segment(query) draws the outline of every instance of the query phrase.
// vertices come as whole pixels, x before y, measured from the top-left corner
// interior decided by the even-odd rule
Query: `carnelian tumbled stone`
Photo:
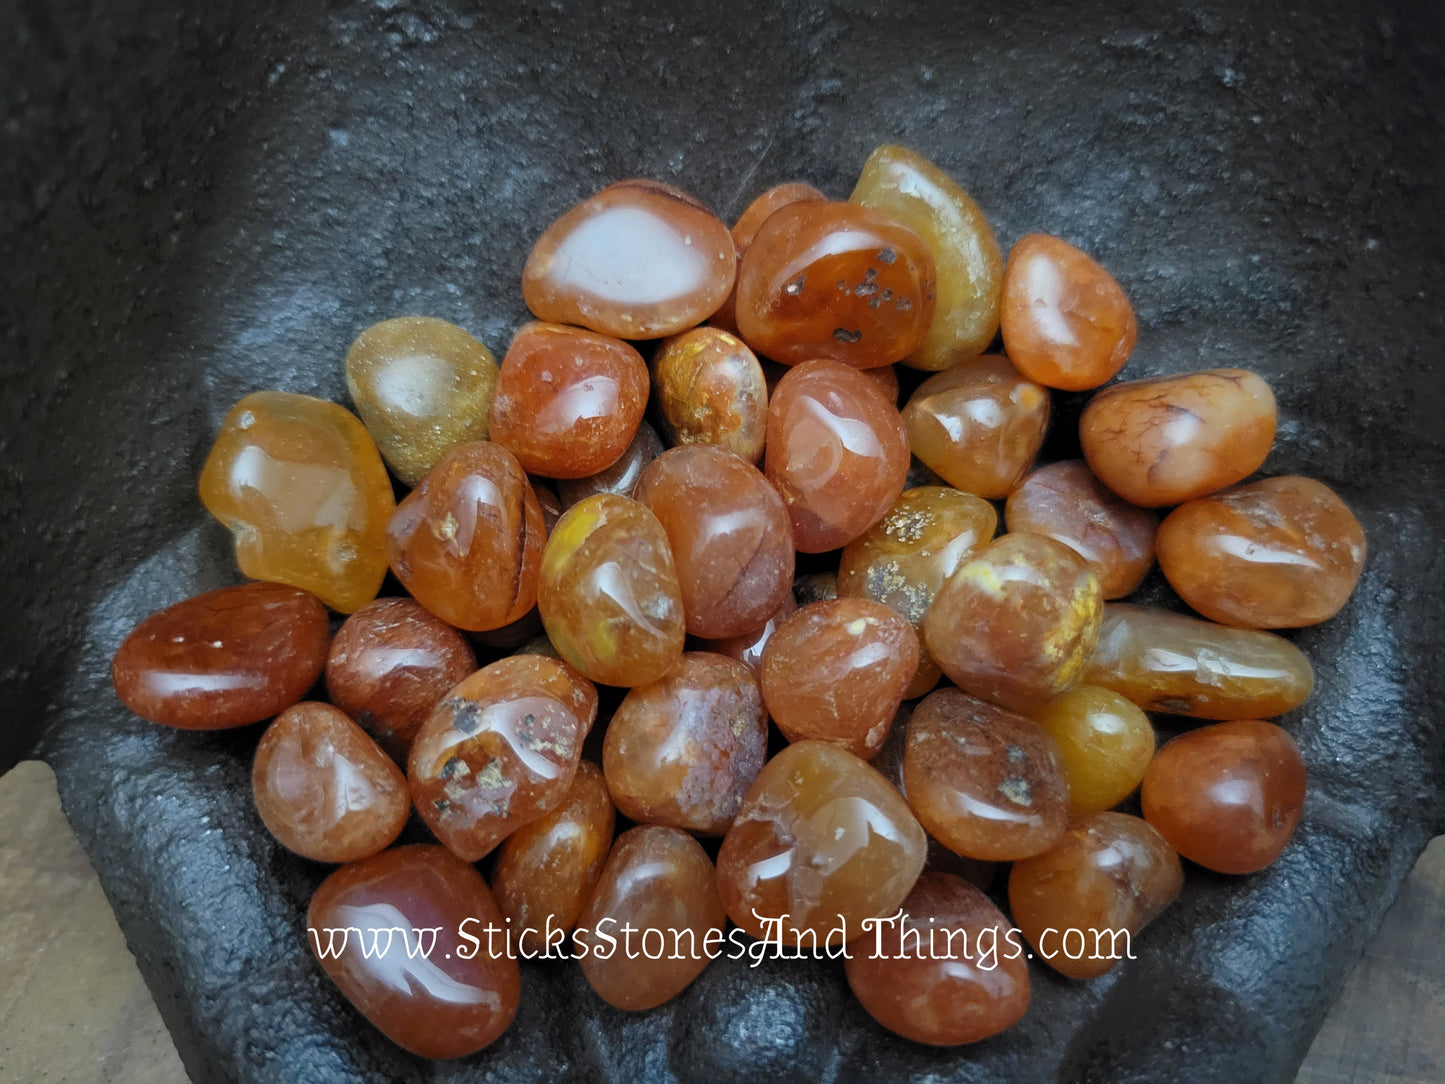
[[[454,687],[416,734],[409,756],[408,775],[416,808],[438,839],[460,857],[472,862],[486,855],[512,831],[554,809],[564,800],[578,766],[582,741],[597,713],[596,688],[565,664],[543,656],[521,655],[504,658],[478,671]]]
[[[636,490],[636,499],[651,508],[667,534],[679,581],[687,632],[700,637],[725,638],[756,629],[775,613],[791,590],[796,558],[788,513],[779,495],[760,470],[733,453],[710,445],[689,445],[668,450],[647,467]]]
[[[1262,628],[1296,627],[1319,623],[1334,615],[1345,604],[1360,576],[1366,552],[1364,530],[1344,502],[1328,486],[1303,476],[1268,478],[1179,505],[1160,525],[1156,541],[1161,569],[1182,599],[1202,615],[1226,624]]]
[[[147,618],[124,639],[112,662],[112,680],[120,700],[137,716],[169,726],[198,730],[231,728],[261,721],[300,701],[319,676],[325,664],[329,633],[326,611],[313,595],[285,585],[259,582],[218,589],[182,601]]]
[[[766,473],[787,506],[798,551],[813,553],[835,549],[855,539],[880,519],[902,492],[909,465],[908,438],[896,407],[889,403],[864,374],[833,361],[815,359],[794,367],[780,380],[769,404],[765,462]]]
[[[557,513],[548,524],[550,530],[565,509],[597,493],[610,493],[626,497],[633,497],[638,483],[646,467],[667,448],[652,427],[645,421],[639,424],[636,433],[621,457],[610,466],[597,474],[575,479],[559,479],[556,484],[558,497]]]
[[[813,739],[833,743],[866,760],[881,749],[903,696],[918,667],[920,650],[917,636],[908,622],[891,608],[868,599],[839,598],[811,603],[799,609],[779,627],[764,649],[761,672],[762,696],[773,719],[789,741]]]
[[[804,201],[786,205],[765,219],[739,267],[736,316],[741,336],[759,354],[787,365],[824,357],[862,369],[902,361],[919,346],[934,316],[936,272],[933,257],[919,236],[885,214],[852,204],[825,201]]]
[[[764,374],[756,356],[743,341],[716,327],[701,327],[663,341],[650,364],[664,431],[672,444],[707,444],[720,446],[755,464],[762,454],[766,430],[768,394]]]
[[[741,662],[708,652],[688,652],[662,679],[630,690],[608,724],[603,747],[603,768],[609,791],[619,811],[635,821],[665,825],[699,833],[721,835],[730,827],[742,801],[766,760],[768,728],[762,700],[754,674]]]
[[[1306,770],[1297,745],[1284,729],[1265,721],[1245,720],[1218,723],[1181,734],[1163,746],[1146,772],[1140,793],[1144,816],[1180,855],[1217,872],[1244,875],[1265,868],[1279,856],[1300,819],[1306,792]]]
[[[649,1009],[666,1002],[686,988],[710,963],[710,953],[719,953],[727,917],[719,897],[714,866],[697,840],[674,828],[646,824],[623,833],[614,844],[597,887],[578,923],[576,935],[583,974],[596,992],[608,1003],[625,1011]]]
[[[718,887],[730,918],[747,933],[760,938],[780,933],[790,950],[800,944],[838,944],[863,935],[863,920],[893,915],[917,879],[927,856],[927,837],[896,788],[863,761],[829,742],[803,741],[787,746],[763,767],[722,844],[717,861]]]
[[[1049,387],[1077,391],[1098,387],[1113,378],[1126,362],[1137,340],[1137,323],[1126,294],[1112,276],[1088,255],[1059,238],[1044,234],[1029,234],[1019,240],[1010,252],[1004,281],[1000,317],[1004,349],[1011,362],[1026,378]]]
[[[811,185],[794,182],[781,184],[768,189],[753,200],[739,216],[731,231],[739,264],[763,223],[776,211],[789,204],[814,200],[823,201],[828,197]],[[736,283],[727,300],[709,319],[709,325],[734,335],[738,334],[736,315]]]
[[[1261,466],[1272,447],[1276,426],[1276,403],[1270,388],[1258,375],[1243,369],[1218,369],[1113,385],[1096,393],[1080,418],[1080,438],[1084,456],[1094,474],[1111,490],[1134,505],[1156,507],[1180,503],[1239,482]]]
[[[614,338],[573,327],[534,322],[523,326],[515,335],[501,366],[492,408],[491,439],[513,453],[527,472],[560,479],[592,476],[613,465],[625,453],[641,422],[649,394],[649,377],[645,362],[633,346]]]
[[[728,228],[691,195],[661,182],[639,179],[616,182],[559,217],[539,238],[523,269],[522,290],[526,305],[542,320],[580,325],[616,338],[647,339],[673,334],[702,322],[721,306],[733,288],[737,259]]]
[[[1007,918],[980,889],[959,876],[932,871],[921,876],[901,906],[901,916],[871,924],[867,935],[851,947],[844,965],[850,988],[868,1013],[887,1029],[916,1042],[945,1046],[975,1042],[1005,1030],[1021,1019],[1029,1006],[1031,991],[1025,955]]]
[[[1136,789],[1155,753],[1156,741],[1150,720],[1142,710],[1120,694],[1097,686],[1081,685],[1050,702],[1031,716],[1059,743],[1069,784],[1069,812],[1076,816],[1110,810]]]
[[[1179,858],[1160,833],[1140,818],[1119,813],[1103,812],[1073,819],[1058,842],[1046,852],[1013,864],[1007,889],[1013,918],[1040,958],[1060,973],[1075,979],[1092,979],[1112,969],[1120,959],[1134,958],[1133,939],[1178,896],[1184,879]]]
[[[1008,497],[1004,515],[1009,531],[1046,535],[1068,546],[1086,559],[1099,577],[1104,598],[1111,599],[1128,595],[1140,585],[1153,564],[1158,517],[1154,512],[1127,504],[1101,484],[1082,460],[1068,460],[1047,465],[1030,473]]]
[[[375,742],[339,708],[319,702],[301,702],[281,713],[267,728],[258,745],[252,772],[253,793],[258,812],[270,833],[287,848],[313,861],[340,863],[355,861],[384,849],[398,837],[410,813],[411,801],[405,776]]]
[[[1068,788],[1062,754],[1054,740],[1033,720],[949,688],[930,693],[915,706],[907,726],[902,772],[908,801],[920,822],[935,839],[959,855],[990,861],[1014,860],[1042,852],[1055,842],[1068,819]]]
[[[391,482],[373,440],[357,417],[338,405],[308,396],[265,390],[246,396],[231,409],[207,458],[200,477],[200,497],[207,510],[233,532],[239,569],[248,577],[288,584],[312,592],[331,608],[349,614],[376,596],[386,572],[386,525],[395,507]]]
[[[352,1005],[394,1043],[424,1058],[443,1059],[462,1057],[487,1047],[507,1029],[516,1013],[520,996],[520,974],[516,960],[506,952],[505,923],[480,873],[438,845],[415,845],[389,850],[336,870],[319,885],[307,912],[308,942],[323,968]]]
[[[615,495],[601,494],[588,498],[566,512],[553,531],[544,554],[539,599],[540,614],[548,636],[560,655],[593,681],[629,687],[645,684],[662,676],[681,657],[685,636],[681,590],[667,535],[655,514],[645,504]]]

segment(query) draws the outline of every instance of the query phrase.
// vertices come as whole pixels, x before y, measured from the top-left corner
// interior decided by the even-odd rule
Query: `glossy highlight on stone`
[[[717,445],[754,464],[762,455],[766,430],[768,393],[762,369],[755,354],[742,340],[716,327],[698,327],[662,342],[650,363],[656,399],[665,434],[672,445],[695,444]]]
[[[1058,697],[1031,715],[1059,744],[1069,785],[1069,810],[1074,817],[1112,809],[1137,788],[1155,752],[1156,739],[1149,717],[1129,700],[1111,690],[1083,684]]]
[[[811,185],[793,182],[773,186],[762,193],[747,206],[738,218],[731,230],[739,265],[761,225],[775,212],[792,203],[828,199],[825,195]],[[709,325],[734,335],[738,334],[736,315],[736,285],[727,300],[709,319]]]

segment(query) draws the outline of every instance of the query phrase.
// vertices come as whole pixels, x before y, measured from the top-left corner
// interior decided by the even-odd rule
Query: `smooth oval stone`
[[[651,361],[651,369],[662,426],[671,445],[704,444],[719,446],[754,464],[762,455],[766,431],[768,394],[763,372],[756,356],[743,341],[716,327],[696,328],[664,341]]]
[[[561,656],[594,682],[629,687],[646,684],[662,676],[680,658],[686,637],[681,589],[666,532],[655,514],[642,503],[614,495],[600,494],[588,498],[566,512],[553,531],[544,553],[538,607],[547,635]]]
[[[492,876],[492,889],[501,913],[511,922],[519,951],[530,953],[561,948],[557,938],[571,932],[598,881],[612,843],[615,811],[600,768],[583,759],[562,803],[553,811],[517,829],[501,844]]]
[[[649,375],[641,355],[626,342],[574,327],[534,322],[523,326],[514,337],[500,369],[491,418],[491,439],[514,454],[527,472],[559,479],[584,478],[606,470],[623,456],[639,428],[648,399]]]
[[[588,945],[580,965],[589,985],[609,1004],[624,1011],[654,1008],[679,994],[708,966],[711,952],[720,952],[727,917],[718,894],[714,866],[697,840],[675,828],[649,825],[633,828],[617,837],[599,883],[578,923],[578,942]],[[615,949],[603,936],[615,938]]]
[[[1250,874],[1271,864],[1280,854],[1300,820],[1306,791],[1306,770],[1299,749],[1287,732],[1272,723],[1255,720],[1226,721],[1187,732],[1166,743],[1149,767],[1140,792],[1144,817],[1180,855],[1219,873]]]
[[[1158,517],[1153,511],[1135,507],[1116,496],[1100,483],[1082,460],[1068,460],[1047,465],[1030,473],[1008,497],[1004,514],[1009,531],[1045,535],[1070,547],[1087,561],[1099,577],[1104,599],[1121,598],[1137,589],[1153,565]]]
[[[1104,606],[1098,580],[1083,558],[1064,545],[1041,535],[1007,534],[976,552],[947,579],[923,621],[923,637],[930,654],[954,683],[971,694],[1023,712],[1035,708],[1077,684],[1086,660],[1094,649]]]
[[[488,945],[487,925],[502,929],[505,923],[484,880],[475,869],[437,845],[415,845],[389,850],[336,870],[322,882],[313,896],[307,913],[308,941],[321,966],[351,1004],[391,1041],[422,1058],[445,1059],[462,1057],[487,1047],[507,1029],[516,1013],[520,996],[520,973],[516,960],[506,954],[504,938],[498,934]],[[436,931],[419,941],[418,929]]]
[[[885,214],[855,205],[830,201],[802,201],[786,205],[765,219],[739,267],[736,315],[741,336],[758,354],[788,365],[823,357],[864,369],[900,361],[915,350],[926,334],[934,314],[936,273],[932,254],[916,234]]]
[[[455,686],[423,725],[413,741],[408,760],[408,777],[416,809],[438,839],[460,858],[474,862],[489,853],[511,832],[553,810],[564,800],[577,769],[583,739],[597,713],[597,693],[591,684],[560,662],[540,656],[510,656],[481,669]]]
[[[617,182],[574,207],[549,226],[534,247],[523,270],[522,293],[528,308],[541,320],[579,325],[616,338],[649,339],[673,334],[702,322],[722,305],[733,288],[737,260],[730,232],[705,206],[683,191],[661,182],[640,179]]]
[[[765,463],[766,474],[787,506],[797,550],[812,553],[835,549],[860,536],[883,516],[902,492],[909,465],[908,439],[897,410],[864,375],[834,361],[818,360],[798,364],[781,379],[769,405]]]
[[[557,515],[549,526],[554,526],[562,511],[596,493],[609,493],[625,497],[634,497],[636,488],[646,467],[667,449],[651,425],[644,421],[640,423],[632,440],[620,458],[609,467],[597,474],[581,478],[557,480],[557,489],[559,502]]]
[[[1010,922],[978,887],[951,873],[931,872],[922,875],[902,905],[899,920],[882,923],[851,948],[844,967],[850,987],[866,1011],[887,1029],[916,1042],[945,1046],[975,1042],[1004,1031],[1020,1020],[1029,1006],[1031,993],[1027,964]]]
[[[721,835],[730,827],[744,796],[767,760],[768,720],[755,676],[742,662],[707,652],[689,652],[660,680],[630,690],[608,724],[603,747],[603,768],[609,791],[619,811],[632,820],[674,827],[704,834]]]
[[[267,728],[258,745],[252,772],[253,795],[260,817],[273,836],[287,848],[313,861],[335,863],[354,862],[384,849],[398,837],[410,813],[411,803],[406,778],[384,751],[340,709],[320,702],[301,702],[282,712]]]
[[[940,370],[983,353],[999,328],[999,305],[1004,276],[1003,260],[993,233],[978,204],[946,173],[924,157],[901,146],[881,145],[869,155],[849,201],[888,215],[915,233],[926,245],[935,262],[937,273],[937,299],[933,318],[922,341],[904,360],[905,364],[925,370]]]
[[[1005,353],[1016,368],[1029,379],[1049,387],[1077,391],[1098,387],[1113,378],[1128,360],[1137,340],[1137,322],[1126,294],[1110,274],[1088,255],[1057,237],[1031,233],[1018,240],[1010,252],[1003,287],[1000,321]]]
[[[1282,715],[1306,702],[1315,681],[1310,661],[1293,643],[1271,633],[1229,627],[1152,607],[1112,603],[1105,605],[1097,646],[1085,665],[1082,682],[1112,689],[1146,710],[1210,719],[1234,719]]]
[[[1043,442],[1051,407],[1047,390],[1023,377],[1002,355],[987,355],[957,364],[927,379],[914,391],[902,411],[912,454],[948,483],[965,492],[993,500],[1005,497],[1028,471]]]
[[[1068,820],[1068,787],[1062,754],[1053,739],[1033,720],[951,688],[930,693],[916,705],[908,722],[903,761],[903,779],[908,802],[921,823],[935,839],[957,854],[986,861],[1009,861],[1040,853],[1055,843]]]
[[[474,651],[464,636],[411,598],[384,598],[368,603],[345,620],[332,640],[325,671],[327,692],[331,702],[359,723],[392,757],[404,763],[415,733],[448,691],[477,668]]]
[[[1298,627],[1322,622],[1340,611],[1357,584],[1367,552],[1363,529],[1342,499],[1323,483],[1302,476],[1269,478],[1184,503],[1168,515],[1160,525],[1156,541],[1162,571],[1183,600],[1206,617],[1226,624],[1262,628]]]
[[[1272,390],[1258,375],[1243,369],[1218,369],[1116,384],[1096,392],[1080,418],[1080,442],[1090,469],[1111,490],[1133,504],[1150,507],[1178,504],[1239,482],[1262,466],[1274,441],[1277,410]]]
[[[886,740],[892,720],[918,665],[920,652],[917,636],[907,621],[889,607],[869,599],[839,598],[806,604],[781,624],[764,649],[761,671],[762,696],[771,716],[788,741],[817,740],[833,743],[866,760],[878,752]]]
[[[351,345],[346,358],[346,380],[354,404],[386,463],[407,486],[415,486],[448,450],[460,444],[487,439],[498,366],[490,350],[463,329],[437,318],[410,316],[387,320],[368,327]]]
[[[767,643],[778,628],[798,608],[791,590],[777,611],[760,628],[738,636],[715,640],[703,641],[702,645],[706,650],[732,658],[746,665],[756,677],[760,674],[762,657]]]
[[[370,434],[356,417],[338,405],[308,396],[265,390],[246,396],[230,410],[202,469],[199,488],[202,504],[233,533],[239,568],[248,577],[288,584],[309,591],[338,612],[349,613],[375,598],[386,572],[386,525],[395,507],[391,481]]]
[[[1156,738],[1149,717],[1138,707],[1118,693],[1097,686],[1081,685],[1060,696],[1031,715],[1059,744],[1069,785],[1069,811],[1074,817],[1112,809],[1138,787],[1155,752]]]
[[[1178,896],[1184,880],[1179,858],[1160,834],[1141,818],[1118,813],[1102,812],[1073,819],[1057,843],[1048,852],[1016,862],[1011,869],[1008,887],[1010,909],[1020,929],[1042,961],[1072,979],[1091,979],[1108,972],[1122,959],[1138,956],[1133,939]]]
[[[668,450],[645,469],[635,497],[654,512],[667,534],[679,581],[687,632],[698,637],[721,638],[742,634],[765,623],[790,593],[796,563],[789,515],[779,495],[762,472],[733,453],[710,445],[689,445]]]
[[[803,740],[784,748],[763,767],[721,846],[717,861],[718,887],[729,916],[742,929],[757,938],[780,934],[789,950],[843,942],[863,935],[862,921],[894,914],[919,876],[927,854],[927,836],[897,790],[867,763],[833,744]]]
[[[753,200],[738,218],[731,230],[739,264],[764,221],[776,211],[789,204],[813,200],[827,200],[826,196],[811,185],[795,182],[781,184],[768,189]],[[736,283],[726,302],[708,320],[709,325],[734,335],[738,334],[736,315]]]
[[[314,596],[284,585],[260,582],[227,587],[184,600],[148,617],[125,638],[112,661],[112,680],[120,700],[138,716],[164,725],[193,730],[223,729],[260,722],[300,701],[322,673],[330,637],[326,611]]]

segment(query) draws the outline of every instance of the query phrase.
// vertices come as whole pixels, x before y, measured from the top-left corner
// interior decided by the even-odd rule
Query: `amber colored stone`
[[[940,370],[983,353],[999,328],[999,305],[1004,276],[1003,260],[993,233],[979,206],[951,177],[929,160],[902,146],[884,145],[875,149],[867,160],[849,201],[887,214],[914,232],[929,249],[937,268],[937,299],[934,317],[923,340],[904,362],[925,370]]]
[[[1272,723],[1256,720],[1225,721],[1189,731],[1164,744],[1144,777],[1140,796],[1144,817],[1180,855],[1219,873],[1249,874],[1269,866],[1280,854],[1300,821],[1306,790],[1306,769],[1298,747],[1287,732]]]
[[[136,715],[161,724],[191,730],[221,729],[251,724],[273,716],[302,699],[321,674],[330,637],[327,613],[315,597],[295,588],[264,582],[227,587],[183,600],[145,619],[124,639],[112,662],[112,680],[120,700]]]
[[[423,725],[413,741],[408,762],[408,776],[416,809],[440,841],[467,862],[479,860],[514,830],[556,808],[565,798],[579,762],[582,740],[597,712],[597,693],[591,684],[560,662],[541,656],[510,656],[481,669],[454,687]]]
[[[355,720],[394,758],[403,763],[416,732],[450,688],[477,669],[475,654],[465,637],[411,598],[383,598],[368,603],[345,620],[332,641],[325,672],[327,693],[331,702]]]
[[[445,1059],[461,1057],[486,1047],[508,1029],[520,999],[520,974],[516,959],[506,953],[505,925],[486,883],[475,869],[437,845],[417,845],[392,849],[334,871],[314,893],[307,913],[308,941],[321,966],[351,1004],[395,1044],[424,1058]]]
[[[1268,456],[1275,434],[1277,409],[1272,391],[1260,376],[1243,369],[1216,369],[1167,377],[1115,384],[1096,393],[1080,417],[1080,438],[1084,456],[1098,480],[1127,501],[1147,508],[1180,503],[1237,483],[1258,469]]]
[[[387,464],[406,485],[415,487],[448,450],[460,444],[487,439],[498,366],[490,350],[463,329],[437,318],[406,316],[371,325],[352,343],[346,358],[347,385],[356,408]]]
[[[672,186],[653,180],[636,179],[614,183],[562,215],[540,236],[523,269],[522,294],[529,309],[541,320],[579,325],[616,338],[649,339],[673,334],[702,322],[722,305],[733,289],[737,260],[730,230],[695,198]]]
[[[730,918],[747,933],[760,938],[780,932],[789,950],[813,945],[837,944],[863,935],[862,921],[894,914],[916,881],[926,859],[927,837],[902,796],[884,777],[859,758],[828,742],[800,741],[786,747],[765,764],[722,843],[717,860],[718,887]]]
[[[1179,859],[1161,834],[1140,818],[1119,813],[1101,812],[1073,819],[1057,843],[1046,852],[1014,863],[1008,885],[1010,908],[1015,922],[1042,961],[1070,978],[1089,979],[1105,974],[1122,959],[1138,956],[1133,939],[1178,896],[1184,879]]]
[[[687,445],[668,450],[646,468],[635,497],[654,512],[667,534],[679,581],[687,632],[700,637],[724,638],[756,629],[775,613],[790,592],[795,566],[795,553],[789,515],[779,495],[761,471],[733,453],[711,445]]]
[[[911,1040],[937,1046],[972,1043],[996,1034],[1019,1022],[1029,1006],[1031,991],[1024,951],[1008,920],[980,889],[958,876],[936,872],[923,874],[901,906],[901,917],[871,926],[868,935],[852,946],[844,967],[851,990],[868,1013],[884,1027]]]
[[[912,454],[954,487],[991,500],[1005,497],[1028,471],[1043,442],[1051,410],[1048,390],[1022,377],[1002,355],[987,355],[955,365],[927,379],[914,392],[902,410]]]
[[[906,689],[918,668],[920,651],[916,633],[904,618],[887,606],[869,599],[841,598],[804,605],[779,627],[764,649],[760,685],[769,714],[789,741],[818,740],[833,743],[866,760],[880,750]]]
[[[914,707],[907,729],[903,773],[908,802],[924,828],[943,845],[963,856],[990,861],[1013,860],[1042,852],[1056,841],[1068,818],[1068,787],[1063,756],[1053,738],[1035,721],[952,688],[933,692]]]
[[[739,217],[732,228],[732,235],[739,262],[764,222],[776,211],[792,203],[828,199],[823,193],[808,184],[794,182],[781,184],[768,189],[751,202]],[[728,299],[709,319],[709,325],[734,335],[738,334],[736,315],[736,284]]]
[[[621,458],[634,438],[643,417],[649,393],[649,375],[641,354],[625,342],[578,328],[534,322],[519,328],[503,361],[493,401],[490,438],[514,454],[527,472],[559,479],[584,478],[606,470]]]
[[[1069,810],[1073,817],[1112,809],[1137,788],[1157,748],[1151,721],[1141,709],[1116,692],[1095,686],[1084,685],[1074,688],[1033,713],[1032,717],[1054,738],[1060,748],[1069,785]]]
[[[609,791],[619,811],[633,820],[719,836],[730,827],[743,798],[766,761],[768,720],[754,675],[742,662],[707,652],[688,652],[662,679],[630,690],[608,724],[603,747],[603,768]]]
[[[513,455],[498,444],[477,442],[454,447],[399,505],[388,526],[388,552],[393,571],[412,595],[432,612],[456,627],[476,631],[494,629],[520,619],[535,605],[540,565],[546,534],[541,510],[525,473]]]
[[[1147,711],[1165,712],[1209,719],[1234,719],[1281,715],[1303,704],[1313,689],[1314,675],[1309,659],[1292,643],[1271,633],[1229,627],[1151,607],[1111,602],[1105,606],[1097,646],[1083,670],[1083,683],[1113,689]]]
[[[897,410],[862,373],[830,360],[815,360],[797,365],[780,381],[769,405],[765,471],[787,506],[798,551],[814,553],[838,548],[858,537],[882,517],[902,492],[909,465],[908,438]]]
[[[287,848],[313,861],[339,863],[356,861],[386,848],[400,833],[410,813],[411,801],[406,778],[379,746],[339,708],[320,702],[301,702],[282,712],[267,728],[258,745],[252,772],[253,795],[260,817],[273,836]]]
[[[797,608],[792,592],[788,592],[778,609],[761,628],[734,637],[705,641],[701,644],[706,650],[732,658],[746,665],[756,677],[760,674],[762,658],[767,643],[778,628]]]
[[[680,993],[705,969],[713,954],[721,953],[727,916],[719,897],[714,866],[696,839],[675,828],[646,824],[623,833],[614,844],[601,878],[578,923],[576,938],[584,977],[603,1000],[621,1010],[641,1010],[656,1007]]]
[[[553,811],[517,829],[501,844],[492,876],[492,889],[502,914],[510,921],[519,952],[529,955],[559,951],[558,937],[570,933],[598,882],[612,842],[615,819],[614,809],[601,769],[583,759],[562,803]]]
[[[659,412],[668,441],[673,445],[696,444],[718,445],[752,463],[761,458],[766,431],[768,395],[763,372],[755,355],[741,339],[715,327],[700,327],[663,341],[653,358],[651,368]]]
[[[924,644],[948,677],[964,691],[1021,712],[1037,707],[1075,685],[1096,642],[1103,609],[1098,579],[1081,556],[1062,544],[1040,535],[1008,534],[990,543],[958,567],[941,588],[923,623]]]
[[[1000,319],[1005,353],[1016,368],[1029,379],[1049,387],[1077,391],[1095,388],[1112,379],[1128,360],[1137,340],[1137,322],[1126,294],[1110,274],[1088,255],[1057,237],[1039,233],[1023,236],[1010,251],[1004,280]]]
[[[784,206],[766,219],[741,262],[738,275],[736,319],[742,337],[757,353],[788,365],[824,357],[862,369],[899,362],[917,348],[931,324],[935,306],[935,264],[927,247],[917,235],[885,214],[852,204],[829,201],[803,201]]]
[[[1085,558],[1099,578],[1105,600],[1130,595],[1142,582],[1154,562],[1157,514],[1128,504],[1104,487],[1081,459],[1052,463],[1031,472],[1008,497],[1004,515],[1009,531],[1045,535],[1063,543]]]
[[[644,469],[667,448],[654,429],[644,421],[638,427],[636,433],[621,457],[609,467],[597,474],[582,478],[557,480],[559,509],[563,510],[597,493],[608,493],[632,498]]]
[[[239,569],[250,578],[283,583],[309,591],[334,610],[349,614],[376,596],[386,572],[386,526],[395,506],[392,485],[372,438],[357,417],[338,405],[308,396],[265,390],[246,396],[231,409],[208,455],[200,477],[200,497],[207,510],[233,533]]]
[[[601,493],[570,508],[553,531],[544,554],[538,606],[546,632],[561,656],[593,681],[629,687],[646,684],[662,676],[681,657],[685,636],[681,589],[666,532],[655,514],[641,502]]]
[[[1183,600],[1206,617],[1226,624],[1260,628],[1296,627],[1319,623],[1336,614],[1348,599],[1358,581],[1367,550],[1363,527],[1336,493],[1322,483],[1302,476],[1269,478],[1184,503],[1160,523],[1156,542],[1162,571]]]

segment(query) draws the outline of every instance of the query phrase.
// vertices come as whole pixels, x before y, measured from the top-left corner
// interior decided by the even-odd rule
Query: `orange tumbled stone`
[[[1298,746],[1285,730],[1267,721],[1244,720],[1221,722],[1181,734],[1162,747],[1146,773],[1140,793],[1144,817],[1180,855],[1219,873],[1242,874],[1261,870],[1277,859],[1299,823],[1306,792],[1306,771]]]
[[[917,1042],[945,1046],[976,1042],[1005,1030],[1020,1020],[1030,1004],[1031,990],[1022,944],[1007,918],[978,887],[951,873],[930,872],[923,874],[902,904],[902,917],[871,925],[867,935],[852,946],[844,967],[850,987],[867,1012],[888,1030]]]
[[[451,689],[414,738],[408,761],[408,777],[416,809],[440,841],[461,858],[474,862],[487,854],[511,832],[557,807],[565,798],[578,766],[582,741],[597,712],[596,688],[564,664],[543,656],[522,655],[505,658],[481,669]]]
[[[887,215],[853,204],[828,201],[807,201],[788,204],[767,217],[748,248],[739,268],[736,317],[741,337],[761,355],[788,365],[826,357],[861,369],[890,364],[909,356],[924,338],[934,315],[936,270],[931,252],[917,235]]]
[[[797,550],[812,553],[836,549],[861,535],[884,515],[903,490],[909,464],[908,438],[897,410],[862,373],[834,361],[814,360],[797,365],[780,380],[769,405],[765,471],[787,506]]]
[[[539,599],[540,613],[547,635],[561,656],[589,678],[605,684],[632,687],[656,680],[675,664],[684,649],[685,631],[681,590],[666,531],[648,506],[616,495],[598,494],[568,509],[553,531],[544,554]]]
[[[752,464],[761,458],[766,431],[768,393],[762,369],[752,350],[737,337],[715,327],[700,327],[663,341],[652,360],[651,367],[658,408],[666,435],[673,445],[692,444],[716,445],[733,452]]]
[[[536,322],[524,325],[514,337],[500,369],[492,406],[491,440],[514,454],[527,472],[560,479],[583,478],[610,468],[626,451],[641,422],[649,394],[649,375],[641,355],[626,342],[579,328]]]
[[[247,577],[283,583],[309,591],[335,610],[349,614],[376,596],[386,572],[386,525],[395,507],[391,482],[373,440],[357,417],[338,405],[312,397],[265,390],[246,396],[231,409],[207,458],[200,477],[200,497],[206,509],[232,531],[239,568]]]
[[[1156,738],[1149,717],[1138,707],[1118,693],[1099,687],[1081,684],[1031,714],[1059,744],[1069,785],[1069,807],[1071,815],[1078,816],[1112,809],[1138,787],[1155,752]]]
[[[596,493],[610,493],[626,497],[632,497],[644,469],[667,448],[654,429],[645,421],[639,424],[636,433],[621,457],[610,466],[597,474],[575,479],[559,479],[556,483],[558,497],[557,512],[549,524],[549,530],[563,510]]]
[[[917,388],[902,410],[912,454],[947,482],[965,492],[991,499],[1004,498],[1028,471],[1043,442],[1051,408],[1047,389],[1023,377],[1002,355],[986,355],[936,373]]]
[[[1080,438],[1085,460],[1102,483],[1125,500],[1145,508],[1176,504],[1237,483],[1262,466],[1274,441],[1277,410],[1272,390],[1258,375],[1243,369],[1217,369],[1112,385],[1095,394],[1080,418]]]
[[[1336,614],[1348,599],[1358,581],[1367,550],[1363,529],[1342,499],[1327,486],[1308,477],[1290,476],[1265,479],[1187,502],[1170,513],[1160,525],[1156,541],[1162,571],[1183,600],[1206,617],[1226,624],[1262,628],[1297,627],[1319,623]]]
[[[825,195],[811,185],[794,182],[777,185],[763,192],[747,206],[734,224],[732,234],[739,264],[764,221],[776,211],[792,203],[828,199]],[[738,331],[736,316],[736,283],[727,300],[709,319],[709,325],[736,335]]]
[[[405,777],[381,748],[339,708],[319,702],[301,702],[283,712],[269,725],[258,744],[252,772],[253,794],[259,815],[272,835],[287,848],[313,861],[339,863],[359,860],[384,849],[402,832],[412,805]]]
[[[702,322],[722,305],[733,288],[737,261],[730,230],[699,201],[671,185],[639,178],[614,183],[570,210],[550,225],[534,246],[523,270],[522,293],[527,306],[541,320],[579,325],[616,338],[649,339],[673,334]]]

